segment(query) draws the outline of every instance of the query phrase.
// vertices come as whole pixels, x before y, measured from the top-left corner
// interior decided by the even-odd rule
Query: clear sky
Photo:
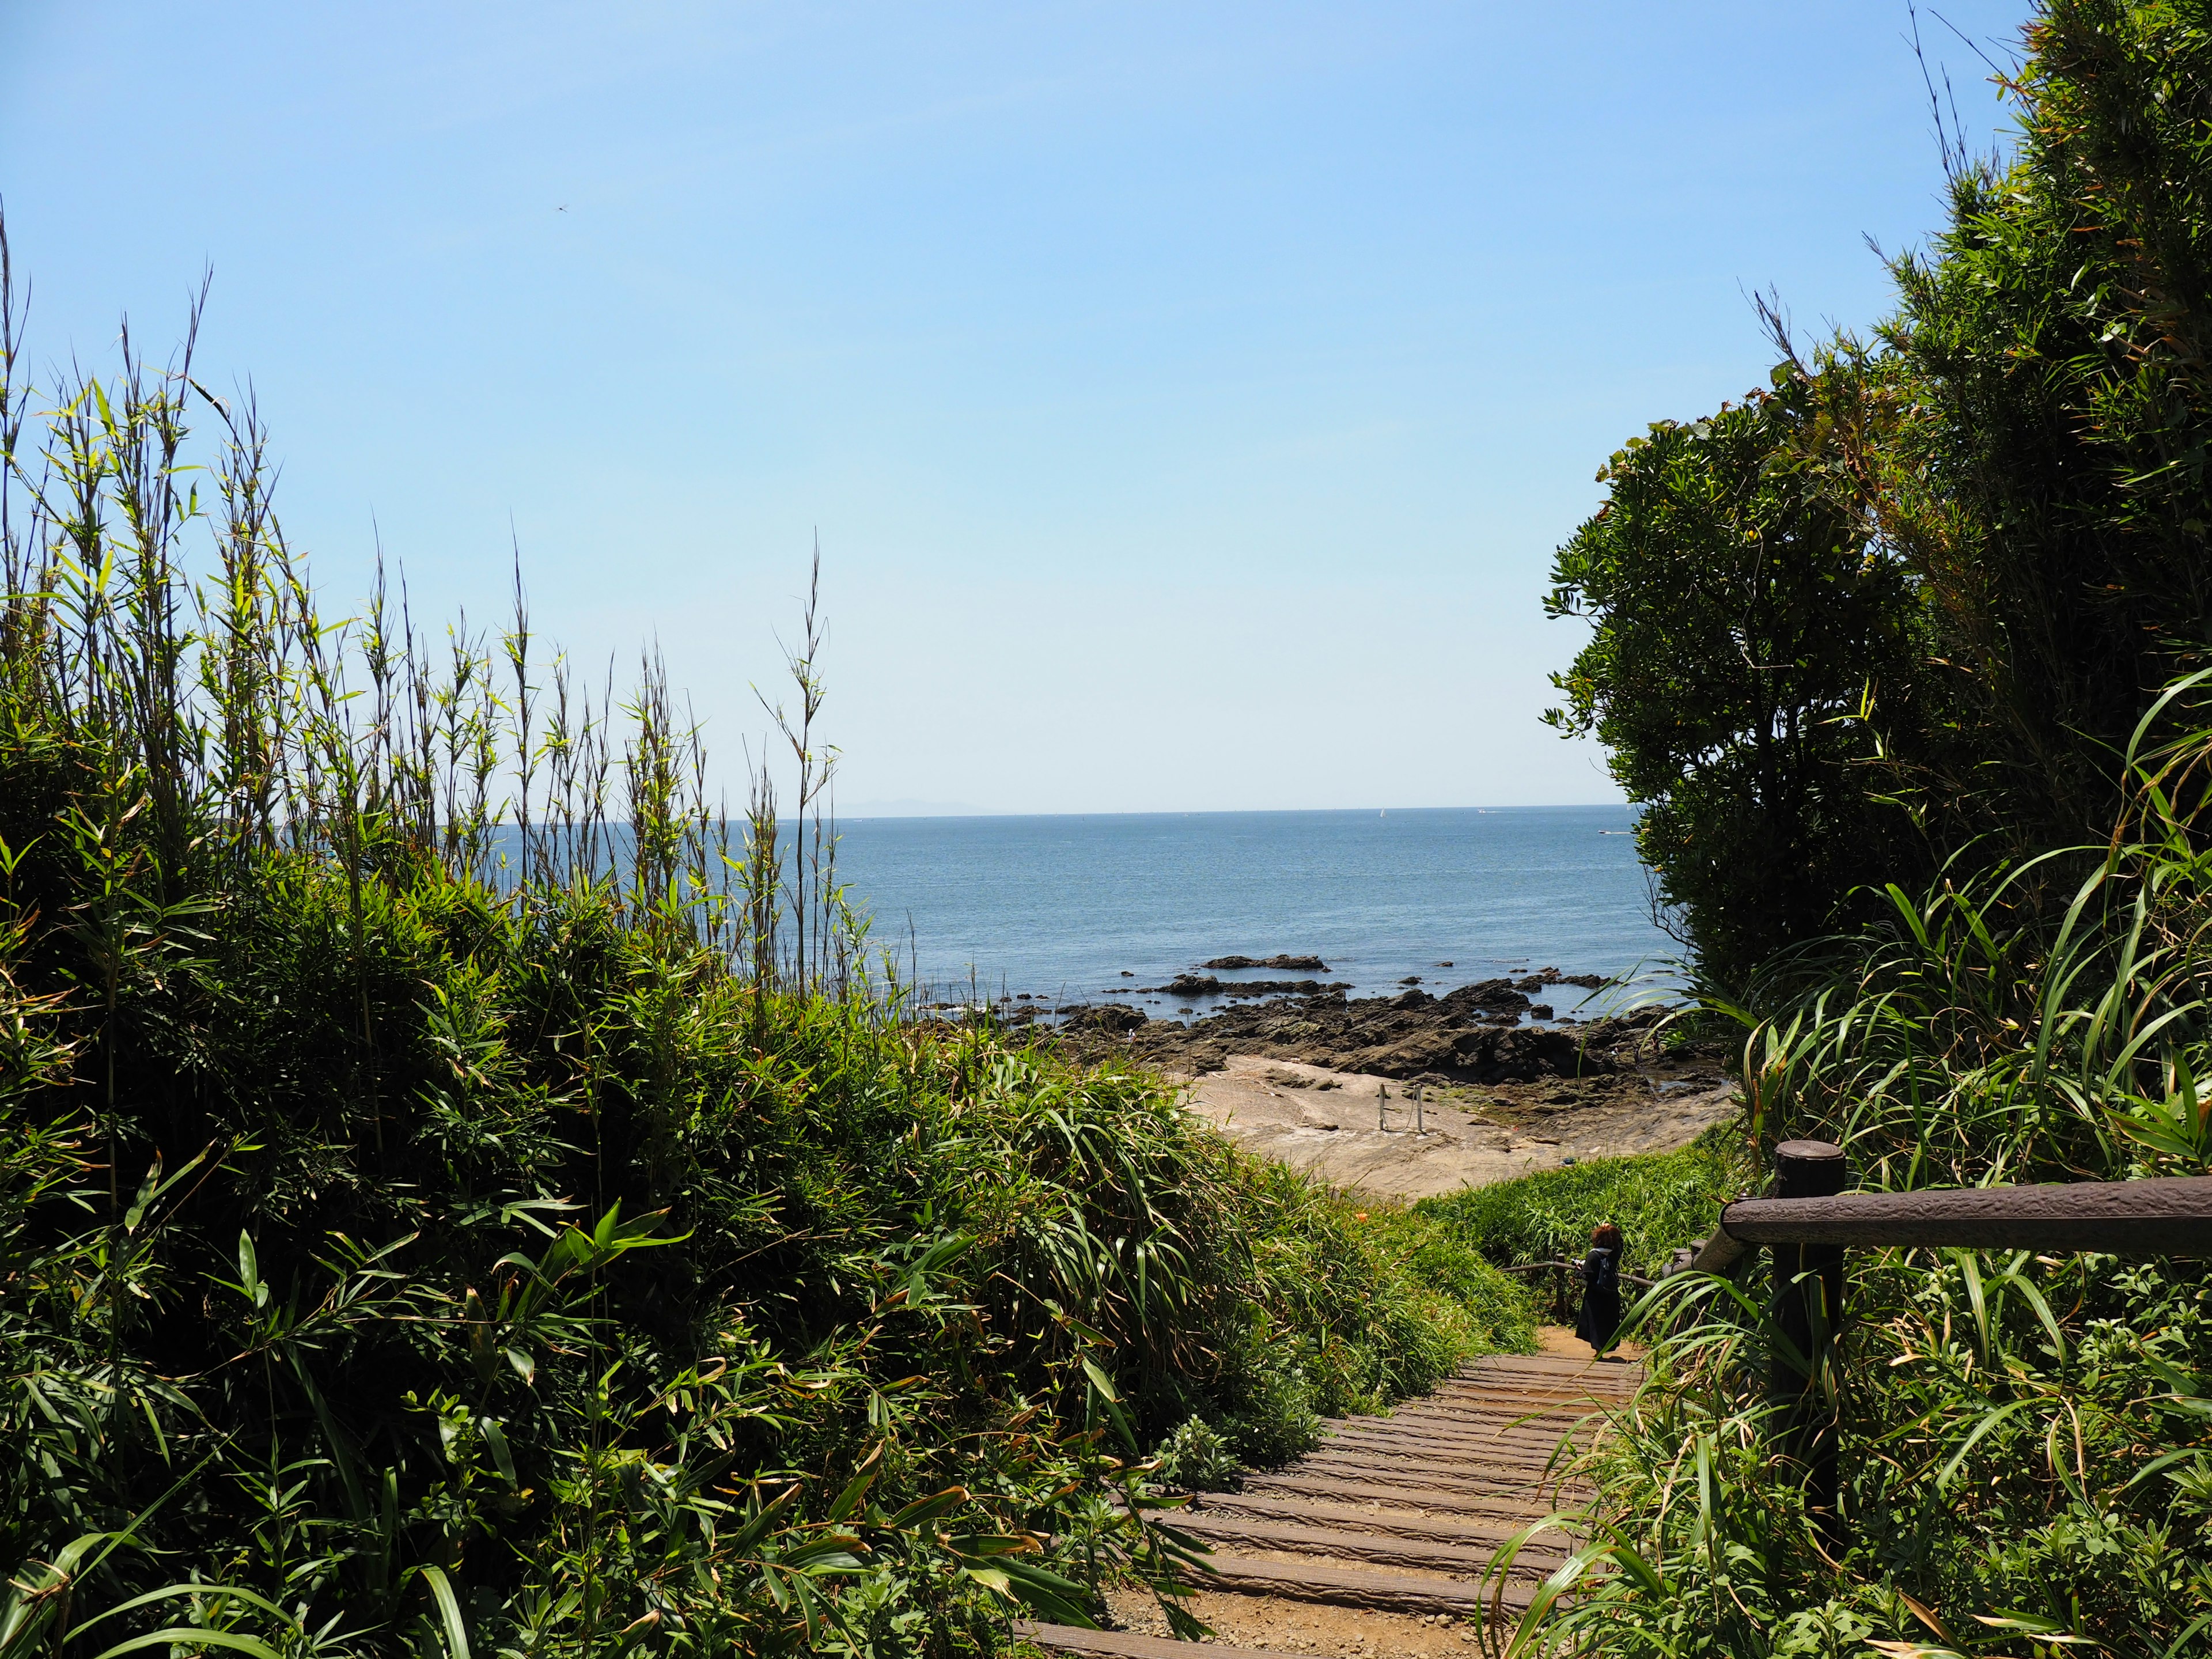
[[[255,387],[285,465],[279,507],[337,609],[362,594],[377,527],[424,611],[497,617],[517,537],[538,625],[591,662],[657,638],[735,776],[818,531],[831,629],[829,717],[847,810],[899,799],[1038,811],[1570,803],[1614,799],[1598,754],[1537,724],[1578,634],[1540,612],[1552,551],[1598,500],[1593,471],[1649,420],[1694,416],[1763,380],[1769,360],[1747,295],[1773,286],[1802,326],[1871,324],[1888,306],[1887,278],[1864,240],[1910,246],[1940,222],[1940,161],[1903,0],[1720,3],[1480,3],[569,4],[0,0],[0,181],[19,270],[34,278],[33,357],[104,362],[124,312],[142,341],[169,338],[204,265],[215,273],[202,369]],[[1924,9],[1923,45],[1952,75],[1968,135],[1986,145],[2002,116],[1972,52]],[[2027,4],[1956,0],[1942,15],[1978,42],[2012,39]]]

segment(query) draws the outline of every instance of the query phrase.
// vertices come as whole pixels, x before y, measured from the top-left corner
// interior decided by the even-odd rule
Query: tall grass
[[[1848,1549],[1832,1559],[1767,1437],[1761,1382],[1774,1335],[1759,1285],[1680,1279],[1645,1298],[1653,1377],[1595,1462],[1604,1494],[1570,1577],[1578,1595],[1490,1633],[1497,1650],[1705,1655],[2056,1653],[2069,1649],[2177,1657],[2212,1649],[2212,1296],[2200,1261],[1895,1249],[1851,1256],[1841,1376]],[[1843,1142],[1860,1186],[1888,1188],[2212,1173],[2212,871],[2203,836],[2212,756],[2200,674],[2172,685],[2135,735],[2129,809],[2109,842],[1891,899],[1888,923],[1779,960],[1744,997],[1707,999],[1743,1021],[1750,1123],[1762,1146],[1798,1134]]]
[[[1624,1270],[1647,1278],[1664,1271],[1674,1250],[1711,1233],[1721,1206],[1742,1191],[1749,1168],[1733,1129],[1721,1126],[1679,1152],[1589,1159],[1568,1167],[1422,1200],[1415,1207],[1437,1219],[1451,1235],[1499,1266],[1578,1258],[1588,1249],[1593,1229],[1610,1221],[1624,1230]]]
[[[964,1653],[996,1648],[1017,1606],[1081,1620],[1103,1578],[1133,1574],[1180,1613],[1187,1548],[1158,1519],[1150,1451],[1194,1420],[1247,1458],[1298,1449],[1320,1414],[1388,1402],[1484,1345],[1519,1340],[1480,1269],[1366,1224],[1312,1183],[1243,1161],[1143,1074],[1071,1072],[982,1026],[928,1023],[842,906],[824,778],[817,611],[790,659],[799,822],[786,822],[763,771],[735,817],[711,794],[702,736],[651,656],[626,695],[546,653],[520,596],[499,630],[425,630],[382,577],[358,616],[327,617],[273,510],[266,434],[251,403],[209,394],[190,349],[157,366],[125,335],[118,372],[33,389],[23,369],[20,306],[0,274],[0,1656],[225,1647],[253,1654]]]

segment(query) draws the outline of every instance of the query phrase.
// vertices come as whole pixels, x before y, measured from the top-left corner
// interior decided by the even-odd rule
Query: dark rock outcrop
[[[1103,1005],[1077,1008],[1068,1012],[1060,1028],[1063,1033],[1120,1036],[1139,1030],[1149,1024],[1149,1017],[1143,1010],[1125,1005]]]
[[[1255,1054],[1412,1081],[1485,1084],[1604,1076],[1638,1066],[1647,1055],[1650,1028],[1662,1017],[1656,1009],[1583,1025],[1543,1027],[1522,1024],[1537,1008],[1510,981],[1498,979],[1462,987],[1438,999],[1416,987],[1390,996],[1348,1000],[1339,990],[1259,1002],[1237,1002],[1188,1024],[1169,1020],[1100,1027],[1098,1011],[1078,1011],[1063,1028],[1062,1041],[1076,1053],[1106,1052],[1100,1038],[1111,1036],[1115,1050],[1193,1076],[1219,1068],[1231,1053]],[[1126,1017],[1138,1011],[1119,1007],[1109,1011]]]

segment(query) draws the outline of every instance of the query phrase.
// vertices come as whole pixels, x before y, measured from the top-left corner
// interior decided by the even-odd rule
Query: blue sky
[[[1540,613],[1552,550],[1597,502],[1594,471],[1649,420],[1695,415],[1762,380],[1769,361],[1747,295],[1772,286],[1802,327],[1870,325],[1888,306],[1887,279],[1864,240],[1908,247],[1940,222],[1940,163],[1903,3],[1486,4],[199,4],[0,0],[0,179],[18,269],[33,277],[33,357],[104,362],[124,312],[141,340],[168,338],[203,267],[216,279],[199,361],[221,382],[252,382],[285,466],[279,508],[337,609],[363,592],[375,534],[406,569],[418,612],[496,617],[516,537],[539,626],[592,663],[656,639],[735,777],[818,532],[831,629],[829,714],[847,805],[908,799],[1036,811],[1565,803],[1613,799],[1600,757],[1536,722],[1577,635]],[[1986,145],[2003,115],[1972,52],[1924,10],[1923,43],[1952,76],[1969,137]],[[2010,40],[2025,7],[1960,1],[1942,15],[1977,41]]]

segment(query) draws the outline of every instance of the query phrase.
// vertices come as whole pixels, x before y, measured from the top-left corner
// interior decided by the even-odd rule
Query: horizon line
[[[1319,808],[1269,807],[1179,809],[1174,808],[1107,809],[1047,811],[982,807],[955,803],[863,802],[853,811],[834,811],[828,816],[837,823],[903,818],[1094,817],[1194,817],[1323,815],[1450,812],[1502,813],[1556,811],[1636,811],[1634,803],[1624,802],[1482,805],[1370,805]]]

